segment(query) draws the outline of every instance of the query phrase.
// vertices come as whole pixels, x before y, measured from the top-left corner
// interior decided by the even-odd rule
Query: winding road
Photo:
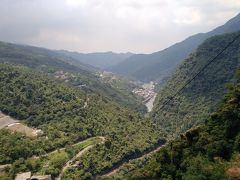
[[[78,163],[79,162],[75,162],[74,164],[72,163],[80,157],[84,155],[89,149],[93,148],[96,144],[94,145],[90,145],[82,150],[66,163],[63,167],[60,174],[59,175],[56,179],[57,180],[61,180],[62,177],[64,173],[68,168],[76,166]],[[81,144],[92,139],[99,138],[101,139],[101,142],[97,144],[103,144],[105,141],[106,140],[105,137],[101,136],[97,136],[97,137],[90,138],[80,142],[74,145],[75,146],[79,144]]]

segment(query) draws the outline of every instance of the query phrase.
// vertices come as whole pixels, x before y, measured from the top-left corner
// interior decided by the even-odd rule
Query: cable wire
[[[175,94],[171,96],[164,102],[163,103],[160,109],[158,110],[161,110],[171,101],[179,94],[181,94],[182,90],[184,90],[188,84],[189,85],[194,79],[196,79],[198,75],[199,77],[199,74],[205,70],[208,66],[216,60],[217,60],[220,55],[225,51],[239,38],[240,38],[240,33],[230,42],[215,56],[209,60],[209,62],[200,69],[197,74],[194,75],[193,78],[189,79]]]

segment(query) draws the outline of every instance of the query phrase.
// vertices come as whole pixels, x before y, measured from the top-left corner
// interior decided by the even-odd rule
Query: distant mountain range
[[[181,62],[189,56],[189,54],[193,52],[203,41],[212,36],[226,33],[230,33],[235,31],[240,30],[240,14],[230,20],[225,24],[207,33],[203,33],[197,34],[188,38],[181,42],[175,44],[161,51],[150,54],[139,54],[133,55],[128,58],[124,61],[118,64],[107,69],[109,71],[123,75],[143,81],[157,81],[161,82],[172,73]]]
[[[132,56],[133,54],[129,52],[125,53],[104,52],[88,53],[87,54],[76,52],[72,52],[64,50],[57,51],[57,52],[63,55],[65,55],[75,59],[82,63],[87,64],[93,66],[102,70],[118,64],[124,61],[128,58]]]

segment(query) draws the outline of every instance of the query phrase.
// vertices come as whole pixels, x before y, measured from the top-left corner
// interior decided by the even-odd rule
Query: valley
[[[31,179],[42,180],[98,180],[111,179],[124,180],[145,179],[149,180],[164,179],[175,180],[240,179],[240,13],[222,25],[205,33],[201,33],[191,36],[160,51],[147,54],[133,53],[127,51],[123,53],[108,51],[87,53],[88,46],[94,49],[100,44],[103,49],[107,44],[100,39],[109,40],[105,36],[87,41],[83,37],[81,47],[77,43],[78,36],[65,36],[59,32],[57,40],[59,46],[66,45],[73,48],[59,50],[54,48],[50,49],[0,41],[0,180],[27,180]],[[97,27],[92,26],[91,31],[102,31],[102,26],[107,33],[108,25],[99,23]],[[117,41],[111,44],[113,48],[117,48],[126,37],[120,35]],[[74,7],[72,3],[67,12],[66,17],[76,8],[86,8],[84,4]],[[76,39],[76,44],[60,42],[60,38],[65,39]],[[78,48],[86,48],[86,53],[74,51],[74,45]],[[137,20],[137,26],[135,30],[144,28]],[[79,23],[88,24],[86,20],[79,19]],[[96,9],[101,9],[101,2]],[[136,2],[128,6],[135,6]],[[91,32],[83,27],[84,31]],[[68,25],[72,28],[70,23],[71,17]]]
[[[157,94],[155,91],[156,82],[151,81],[148,83],[144,83],[140,81],[132,80],[130,80],[124,77],[122,77],[113,73],[105,71],[104,71],[100,73],[99,72],[99,76],[103,82],[108,83],[120,90],[124,90],[125,92],[132,93],[138,96],[138,99],[146,106],[147,110],[147,112],[151,112],[152,108],[153,108],[153,104]]]
[[[141,154],[151,147],[160,140],[164,140],[162,132],[158,130],[158,127],[154,126],[149,119],[145,119],[138,114],[123,107],[117,104],[109,98],[92,93],[88,93],[76,87],[61,81],[57,81],[52,76],[48,76],[40,72],[38,73],[31,69],[21,66],[14,66],[7,64],[0,64],[0,84],[2,88],[0,90],[0,107],[5,114],[10,114],[15,118],[20,120],[25,119],[28,125],[40,129],[45,133],[41,136],[36,138],[30,138],[19,133],[11,133],[7,131],[0,130],[0,143],[5,145],[0,149],[1,159],[0,164],[7,164],[12,163],[8,176],[13,177],[22,171],[26,172],[32,169],[33,163],[38,165],[33,167],[33,172],[39,172],[44,175],[49,173],[53,177],[58,177],[61,168],[76,151],[70,146],[86,138],[97,136],[102,136],[106,137],[106,142],[93,147],[87,152],[80,157],[80,163],[76,170],[72,171],[67,169],[62,178],[71,179],[78,172],[83,176],[89,176],[93,177],[125,159]],[[28,159],[34,156],[40,156],[58,149],[60,154],[51,155],[50,160],[40,159],[36,160]],[[21,101],[14,101],[20,91],[24,91],[20,97]],[[64,147],[69,147],[68,153],[60,151]],[[118,149],[122,147],[125,147],[120,151]],[[81,172],[79,172],[79,165],[81,168]],[[13,102],[11,106],[8,102]],[[29,91],[22,90],[27,88]],[[20,162],[20,166],[16,165]]]

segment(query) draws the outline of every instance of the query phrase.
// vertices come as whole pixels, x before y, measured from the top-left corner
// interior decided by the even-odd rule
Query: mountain
[[[137,54],[130,57],[121,63],[106,69],[112,72],[124,75],[133,78],[143,81],[157,81],[161,82],[165,80],[175,70],[177,66],[195,50],[203,41],[212,36],[220,34],[229,33],[240,30],[240,14],[230,20],[225,24],[207,33],[203,33],[197,34],[188,38],[181,42],[175,44],[161,51],[150,54]]]
[[[91,66],[102,69],[103,70],[111,66],[113,66],[122,62],[133,55],[132,53],[119,53],[109,52],[91,53],[83,54],[85,53],[72,52],[64,50],[61,50],[56,52],[73,58],[85,64],[91,65]]]
[[[92,67],[79,62],[74,59],[67,56],[61,55],[51,50],[50,50],[43,48],[35,47],[31,46],[14,44],[12,43],[0,42],[0,62],[2,63],[6,62],[11,63],[20,64],[31,67],[36,69],[48,71],[49,70],[60,70],[64,69],[68,71],[74,72],[78,72],[84,74],[90,74],[90,72],[94,72],[96,70]]]
[[[98,70],[92,66],[84,64],[73,58],[63,54],[59,54],[58,52],[52,50],[30,46],[13,44],[11,43],[0,42],[0,63],[9,63],[19,65],[23,65],[29,67],[38,71],[42,71],[59,79],[67,82],[88,92],[92,92],[100,94],[114,100],[124,106],[136,111],[141,112],[146,112],[146,108],[138,97],[133,94],[131,89],[120,89],[102,81],[98,75]]]
[[[0,129],[0,164],[12,164],[4,173],[0,172],[0,179],[12,179],[19,172],[31,171],[38,174],[51,174],[53,179],[59,174],[65,163],[73,157],[73,154],[78,154],[73,150],[79,146],[78,142],[90,137],[94,137],[103,136],[105,143],[98,144],[87,153],[87,158],[81,160],[81,172],[78,173],[78,179],[92,179],[94,175],[111,166],[119,161],[128,157],[142,152],[146,149],[154,145],[163,135],[159,129],[153,125],[150,119],[144,119],[140,115],[125,108],[119,105],[113,101],[98,94],[88,93],[80,89],[58,81],[53,77],[26,67],[18,65],[0,64],[0,109],[3,113],[19,120],[19,122],[31,127],[40,128],[43,132],[42,136],[31,138],[18,133],[13,133],[5,129]],[[59,156],[53,156],[56,152]]]
[[[240,155],[240,115],[240,68],[240,31],[234,33],[214,36],[204,41],[190,57],[184,60],[173,75],[162,88],[158,94],[152,114],[153,122],[165,130],[168,135],[168,143],[150,155],[137,159],[127,163],[118,169],[109,179],[239,179],[240,175],[239,161]],[[237,37],[239,38],[230,46],[211,64],[202,72],[198,75],[194,81],[188,85],[175,98],[171,98],[185,83],[195,75],[230,42]],[[173,99],[168,103],[163,107],[164,102],[169,99]]]
[[[181,133],[198,124],[203,122],[205,118],[213,111],[214,111],[221,98],[225,92],[225,87],[227,83],[234,81],[236,72],[240,65],[240,38],[239,38],[211,64],[202,72],[198,76],[194,81],[187,85],[187,87],[171,101],[162,108],[162,104],[170,98],[171,99],[172,95],[180,89],[181,89],[186,82],[195,75],[208,63],[210,59],[217,55],[227,44],[240,34],[239,30],[238,32],[234,33],[214,36],[208,39],[201,44],[194,53],[190,56],[178,67],[176,71],[166,84],[159,92],[155,101],[152,114],[153,120],[166,130],[171,136]]]
[[[179,179],[240,179],[240,168],[239,164],[240,152],[240,105],[239,107],[240,101],[240,77],[238,77],[238,81],[230,85],[228,91],[217,110],[211,116],[207,117],[206,122],[202,125],[192,129],[183,134],[178,138],[168,143],[168,145],[164,147],[146,160],[136,160],[129,163],[113,176],[109,179]]]

